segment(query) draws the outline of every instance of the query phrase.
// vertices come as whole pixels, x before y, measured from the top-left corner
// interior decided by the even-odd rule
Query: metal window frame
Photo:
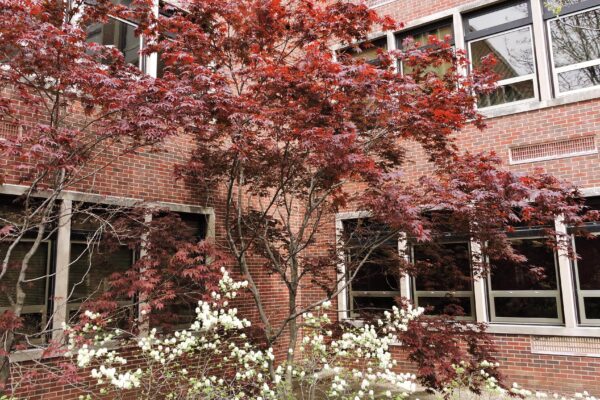
[[[551,23],[562,18],[585,13],[596,10],[600,10],[600,0],[594,0],[588,2],[572,5],[574,10],[559,14],[561,15],[546,19],[546,26],[550,63],[552,85],[554,89],[555,96],[558,97],[564,96],[568,94],[573,94],[585,92],[596,89],[600,86],[599,84],[577,89],[562,91],[561,92],[558,78],[559,74],[563,73],[600,65],[600,57],[593,60],[584,61],[560,67],[555,67]]]
[[[501,36],[505,34],[515,32],[524,28],[528,28],[531,38],[532,55],[534,71],[530,74],[505,79],[497,81],[497,88],[508,85],[528,81],[533,81],[534,96],[530,98],[483,107],[478,107],[478,109],[492,110],[496,108],[525,103],[533,101],[539,100],[538,66],[537,65],[535,47],[535,39],[532,25],[521,26],[474,39],[467,42],[467,47],[470,65],[473,65],[472,52],[471,47],[473,43],[495,37]]]
[[[42,242],[47,248],[46,272],[44,296],[44,304],[28,305],[23,307],[21,314],[41,314],[42,317],[41,322],[42,326],[48,325],[49,319],[52,317],[49,315],[50,301],[50,293],[52,285],[53,276],[52,275],[53,247],[53,240],[43,240]],[[45,342],[45,335],[42,334],[39,339],[29,340],[34,344],[41,344]],[[27,244],[35,241],[34,239],[25,238],[20,241]],[[0,312],[2,312],[13,309],[11,307],[0,307]],[[43,331],[38,333],[44,333]]]
[[[469,298],[470,302],[471,311],[470,315],[454,317],[458,320],[475,321],[477,316],[476,310],[474,285],[474,281],[471,282],[471,291],[437,291],[417,290],[416,279],[415,275],[411,277],[413,300],[416,307],[420,306],[419,301],[419,297],[447,297],[449,294],[457,298]],[[461,244],[466,243],[468,252],[469,267],[471,274],[472,279],[473,277],[473,266],[472,268],[473,259],[472,244],[470,240],[463,241],[459,240],[444,240],[441,244]],[[411,262],[414,262],[414,244],[410,246],[410,254]]]
[[[477,39],[518,28],[524,26],[532,24],[532,10],[531,1],[537,1],[535,0],[513,0],[515,1],[502,2],[496,5],[462,15],[464,34],[464,39],[466,42]],[[476,17],[487,14],[516,5],[522,3],[526,3],[528,10],[528,17],[505,23],[478,31],[473,32],[469,32],[468,22],[469,18]]]
[[[577,304],[579,320],[579,325],[584,326],[600,326],[600,319],[587,318],[585,310],[585,305],[584,300],[589,297],[594,298],[600,298],[600,289],[594,290],[584,290],[580,289],[580,282],[578,265],[578,261],[576,258],[571,260],[573,271],[575,288],[574,287]],[[576,240],[575,236],[571,234],[571,240],[572,248],[576,251]],[[600,238],[600,232],[592,232],[591,234]]]
[[[560,325],[564,325],[564,316],[559,265],[557,252],[553,250],[553,256],[557,289],[547,290],[492,290],[491,273],[487,275],[488,303],[490,323],[505,323],[529,325],[537,324],[542,325],[553,324]],[[496,315],[495,302],[495,298],[513,298],[511,297],[524,298],[555,298],[557,309],[557,318],[542,318],[520,317],[499,317]],[[510,237],[509,241],[518,240],[526,240],[543,239],[543,237],[536,235],[526,235],[515,237]]]

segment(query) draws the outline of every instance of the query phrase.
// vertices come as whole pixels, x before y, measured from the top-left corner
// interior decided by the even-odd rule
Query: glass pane
[[[472,63],[476,67],[481,66],[481,59],[491,53],[497,61],[494,67],[494,72],[499,75],[499,80],[522,76],[529,75],[534,73],[534,61],[531,30],[528,26],[517,30],[498,35],[488,38],[472,42],[470,47]]]
[[[187,213],[181,212],[179,215],[184,226],[184,232],[186,236],[190,236],[198,239],[199,240],[205,239],[206,235],[207,225],[207,216],[203,214]]]
[[[361,45],[360,50],[356,49],[350,49],[343,52],[349,51],[353,58],[362,59],[368,62],[372,63],[376,63],[378,56],[378,50],[381,49],[385,50],[387,47],[387,39],[380,39],[375,41]]]
[[[600,297],[586,297],[584,299],[585,315],[587,319],[600,319]]]
[[[106,24],[95,23],[88,27],[87,32],[87,41],[108,46],[113,46],[122,52],[127,63],[137,66],[139,65],[140,38],[135,35],[135,27],[127,23],[110,18]]]
[[[396,303],[392,297],[353,297],[353,312],[381,312],[386,310],[390,310]]]
[[[584,290],[600,290],[600,240],[596,239],[588,239],[580,237],[575,238],[575,249],[580,259],[577,260],[578,275],[579,283],[579,289]]]
[[[420,32],[415,34],[407,33],[401,37],[401,41],[403,41],[410,36],[414,42],[420,46],[424,46],[428,45],[430,36],[434,37],[443,42],[448,35],[451,39],[453,35],[453,27],[451,23],[446,25],[440,26]],[[400,47],[402,46],[402,43],[399,43]]]
[[[557,290],[557,284],[554,251],[546,245],[542,239],[523,239],[511,241],[513,247],[516,252],[526,257],[527,261],[522,264],[518,264],[507,260],[493,261],[491,275],[491,286],[492,290]]]
[[[360,268],[351,284],[352,290],[359,291],[399,291],[399,276],[398,251],[396,246],[384,245],[372,252],[368,260]]]
[[[466,291],[471,290],[471,278],[470,255],[468,243],[450,243],[437,245],[436,244],[415,246],[413,252],[414,261],[418,272],[415,282],[417,291]]]
[[[449,70],[453,64],[444,62],[438,66],[430,66],[425,69],[424,73],[432,72],[439,77],[443,77]],[[406,62],[402,62],[402,74],[407,75],[413,74],[414,70],[412,66],[408,66]]]
[[[556,298],[552,297],[520,297],[506,298],[494,298],[495,313],[497,317],[516,318],[539,318],[554,319],[558,318],[558,307]]]
[[[107,279],[113,273],[126,271],[132,264],[133,259],[131,250],[125,247],[120,248],[109,252],[101,252],[94,248],[94,252],[91,256],[87,245],[82,243],[71,243],[71,259],[75,261],[70,265],[69,272],[69,293],[73,291],[71,296],[69,302],[75,303],[84,301],[89,298],[96,296],[107,290]]]
[[[589,11],[580,13],[554,20],[550,22],[550,28],[554,65],[560,67],[600,58],[600,9],[596,9]]]
[[[471,17],[467,17],[467,25],[466,30],[469,32],[473,32],[494,27],[528,17],[529,15],[529,11],[527,2],[523,2],[516,4],[508,5],[502,8],[483,14]]]
[[[425,312],[430,315],[437,315],[466,316],[472,316],[471,303],[470,298],[466,297],[457,297],[448,296],[444,297],[418,297],[418,303],[420,307],[432,307],[434,308]]]
[[[47,243],[42,243],[30,260],[26,273],[26,280],[31,280],[31,282],[22,284],[26,292],[25,306],[44,306],[47,300],[46,289],[47,282],[48,248]],[[14,301],[16,292],[16,285],[21,267],[21,262],[33,244],[32,242],[21,242],[15,246],[10,257],[9,266],[7,272],[0,281],[0,307],[10,307],[9,295]],[[8,243],[0,243],[0,259],[4,259],[10,244]]]
[[[535,97],[534,80],[526,80],[524,81],[500,86],[495,90],[489,94],[478,96],[478,107],[482,108],[497,105],[533,98]]]
[[[600,64],[595,66],[587,67],[558,74],[558,79],[559,91],[562,92],[590,87],[600,84]]]

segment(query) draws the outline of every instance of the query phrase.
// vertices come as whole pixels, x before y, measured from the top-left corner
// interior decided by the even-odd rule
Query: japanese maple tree
[[[303,315],[327,300],[334,299],[359,272],[377,248],[401,234],[419,243],[434,243],[441,233],[451,230],[482,244],[475,271],[485,274],[489,269],[489,258],[507,258],[521,262],[526,260],[512,249],[506,235],[513,223],[545,225],[559,214],[575,225],[581,220],[577,190],[541,172],[525,177],[503,170],[500,160],[493,154],[468,154],[456,147],[456,135],[470,123],[483,130],[484,121],[475,106],[478,95],[494,90],[494,76],[488,71],[494,60],[485,60],[483,69],[469,73],[465,54],[434,38],[424,49],[408,42],[398,51],[379,50],[375,63],[351,56],[367,46],[360,45],[372,31],[393,29],[399,25],[359,2],[304,0],[192,0],[181,3],[182,10],[173,9],[172,17],[159,19],[159,36],[150,51],[159,51],[166,66],[163,80],[177,86],[194,88],[207,69],[215,72],[226,91],[215,107],[209,130],[195,133],[196,145],[191,161],[177,170],[182,177],[208,190],[225,189],[224,212],[228,247],[242,276],[248,280],[267,345],[287,348],[287,363],[293,360]],[[344,232],[337,243],[325,226],[332,225],[335,212],[354,208],[368,213],[377,223],[359,233]],[[276,277],[285,291],[287,305],[282,317],[269,307],[272,286],[260,284],[265,274]],[[335,273],[350,243],[362,245],[361,256],[346,264],[347,277]],[[408,151],[421,150],[429,168],[420,176],[412,172]],[[394,265],[400,272],[415,268],[405,262],[405,254],[396,254]],[[403,62],[412,72],[404,75],[397,73],[396,62]],[[557,242],[553,228],[545,231],[551,241]],[[451,218],[431,218],[441,213]],[[332,45],[343,46],[334,54]],[[369,240],[351,240],[358,235]],[[206,122],[198,117],[198,126]],[[322,294],[314,294],[317,286]]]

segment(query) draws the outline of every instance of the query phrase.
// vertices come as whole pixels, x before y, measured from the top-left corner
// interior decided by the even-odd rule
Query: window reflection
[[[89,26],[87,30],[87,42],[97,43],[102,45],[115,47],[123,53],[126,62],[135,66],[140,66],[140,53],[141,41],[140,37],[135,34],[136,27],[128,23],[111,18],[106,24],[95,23]]]
[[[553,63],[559,92],[563,92],[590,87],[600,84],[600,8],[559,18],[549,21],[549,25]]]
[[[523,2],[518,4],[508,6],[483,14],[474,16],[467,19],[467,29],[469,32],[473,32],[491,28],[496,26],[526,18],[529,16],[529,10],[527,2]]]

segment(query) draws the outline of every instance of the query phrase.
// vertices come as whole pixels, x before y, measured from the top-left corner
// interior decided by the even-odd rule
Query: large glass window
[[[378,39],[368,42],[366,42],[351,48],[347,48],[340,50],[340,54],[348,54],[357,59],[361,59],[371,64],[376,65],[378,64],[378,52],[380,49],[385,50],[387,49],[387,38],[386,37]]]
[[[578,257],[572,261],[574,274],[578,307],[579,323],[583,325],[600,325],[600,220],[586,223],[585,229],[593,235],[591,237],[573,236],[573,247]],[[594,210],[600,210],[600,197],[591,197],[586,199],[586,208]]]
[[[508,260],[492,260],[492,269],[488,279],[491,322],[511,322],[532,324],[541,323],[562,323],[563,319],[559,284],[557,259],[554,250],[545,243],[545,238],[531,236],[511,239],[511,243],[516,252],[524,256],[527,260],[519,263]]]
[[[474,297],[472,283],[470,246],[468,242],[448,242],[446,243],[436,243],[417,245],[412,246],[412,259],[417,270],[417,276],[413,278],[414,296],[415,305],[427,308],[429,313],[433,315],[448,315],[468,319],[474,319]]]
[[[395,297],[400,296],[400,277],[398,241],[397,237],[390,237],[386,230],[366,220],[349,220],[344,222],[344,229],[347,241],[346,266],[346,273],[348,278],[353,278],[350,282],[348,293],[350,310],[351,315],[355,317],[365,313],[375,313],[391,309],[395,304]]]
[[[550,18],[547,23],[551,50],[553,77],[555,91],[559,94],[572,91],[586,89],[600,84],[600,7],[588,8],[593,5],[598,5],[598,1],[571,1],[562,7],[560,16],[556,17],[547,10],[545,15]]]
[[[444,21],[439,23],[438,23],[406,32],[402,32],[396,39],[397,43],[397,48],[402,49],[404,46],[406,40],[410,38],[419,49],[424,49],[430,46],[429,41],[431,36],[440,41],[444,41],[449,38],[449,44],[454,45],[454,36],[452,23],[448,21]],[[440,76],[446,73],[451,66],[449,63],[443,63],[437,66],[432,66],[423,72],[433,72]],[[400,73],[408,75],[414,73],[414,68],[406,62],[399,62],[399,69]]]
[[[478,106],[482,108],[531,99],[537,97],[536,71],[529,2],[520,1],[507,3],[489,10],[479,11],[464,18],[465,24],[465,38],[468,44],[469,57],[474,68],[481,67],[483,57],[493,55],[496,60],[494,71],[498,76],[498,87],[494,92],[481,96],[478,100]]]
[[[144,66],[140,54],[143,39],[135,34],[136,27],[134,24],[121,20],[113,18],[109,18],[108,22],[104,24],[99,23],[95,23],[89,26],[87,30],[87,41],[117,48],[124,56],[126,62],[144,70]]]

